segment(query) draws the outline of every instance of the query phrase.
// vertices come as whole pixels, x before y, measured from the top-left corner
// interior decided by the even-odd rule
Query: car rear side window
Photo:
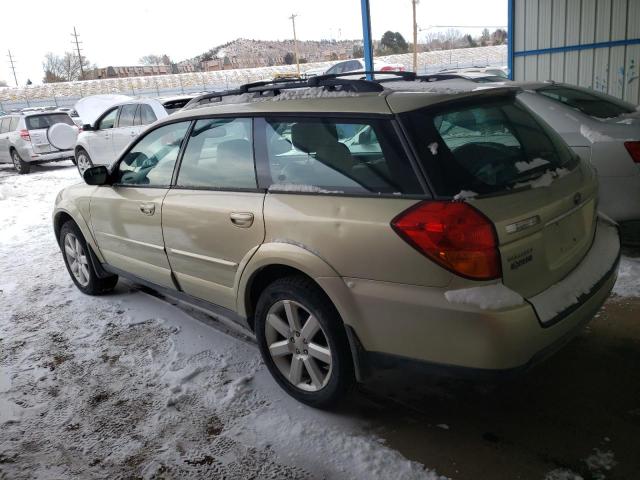
[[[136,113],[138,106],[137,104],[122,105],[118,121],[118,127],[126,127],[133,126]]]
[[[285,118],[279,119],[269,119],[259,124],[264,125],[264,136],[267,165],[264,186],[272,191],[292,191],[318,193],[374,194],[424,194],[414,171],[397,139],[389,121],[368,119],[364,120],[338,119]]]
[[[153,110],[149,105],[145,104],[141,104],[140,107],[141,125],[147,125],[153,123],[157,120],[157,116],[155,114]]]
[[[12,131],[18,130],[17,129],[17,128],[19,121],[19,117],[12,117],[11,120],[9,128],[10,133]]]
[[[26,121],[27,130],[46,129],[55,124],[59,123],[63,123],[69,125],[74,125],[73,121],[68,115],[63,113],[57,114],[47,114],[27,116]]]
[[[584,91],[579,89],[562,86],[549,86],[537,90],[538,93],[546,97],[553,99],[578,110],[587,115],[599,118],[611,118],[635,111],[634,107],[607,95],[604,95],[594,91],[593,93]]]
[[[166,186],[170,185],[179,151],[190,122],[180,122],[163,126],[152,131],[143,137],[127,152],[119,163],[115,172],[116,177],[114,182],[121,185]]]
[[[252,121],[248,118],[216,118],[199,120],[195,123],[188,140],[181,163],[176,186],[190,188],[239,189],[256,189],[256,182],[252,142]]]
[[[431,111],[424,109],[406,114],[403,118],[429,177],[430,183],[438,195],[451,196],[465,190],[482,194],[496,192],[539,177],[546,172],[563,168],[572,169],[577,163],[576,157],[550,127],[539,123],[529,111],[513,98],[450,105]]]

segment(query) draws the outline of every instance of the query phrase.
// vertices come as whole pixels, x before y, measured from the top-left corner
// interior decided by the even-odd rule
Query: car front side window
[[[180,122],[163,126],[150,132],[139,141],[123,156],[114,173],[115,177],[114,183],[119,185],[152,186],[162,187],[170,185],[174,168],[180,149],[181,144],[188,129],[190,122]]]
[[[109,129],[114,127],[118,111],[118,108],[114,108],[101,119],[96,128],[100,130],[105,129]]]
[[[252,123],[250,118],[217,118],[198,120],[191,132],[185,150],[177,180],[177,186],[189,188],[244,189],[256,189],[256,182],[252,143]]]

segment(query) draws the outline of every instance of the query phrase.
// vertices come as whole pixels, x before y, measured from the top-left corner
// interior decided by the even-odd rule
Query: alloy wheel
[[[317,391],[323,388],[330,379],[332,371],[332,356],[327,337],[318,320],[306,307],[292,300],[280,300],[272,305],[268,312],[265,324],[265,335],[270,355],[278,369],[289,382],[298,388],[307,391]]]
[[[87,169],[92,167],[93,166],[87,154],[83,153],[78,154],[77,159],[77,167],[81,176],[82,176]]]
[[[90,268],[86,252],[76,236],[69,232],[65,237],[64,246],[65,255],[71,271],[75,279],[82,287],[86,287],[89,283],[90,277],[89,268]]]
[[[18,172],[20,172],[22,171],[22,167],[21,160],[18,155],[17,152],[13,151],[11,155],[14,167],[15,167]]]

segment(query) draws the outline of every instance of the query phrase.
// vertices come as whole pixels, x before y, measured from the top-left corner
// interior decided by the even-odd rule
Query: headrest
[[[335,124],[325,124],[319,123],[298,123],[292,126],[291,136],[294,147],[307,153],[316,152],[323,146],[331,145],[338,142],[337,130]]]

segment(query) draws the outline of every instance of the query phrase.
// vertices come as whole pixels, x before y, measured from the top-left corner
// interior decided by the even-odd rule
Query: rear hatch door
[[[49,127],[57,123],[64,123],[72,126],[76,126],[67,113],[42,113],[44,114],[32,115],[25,118],[26,127],[29,132],[34,153],[41,154],[53,153],[59,151],[50,144],[47,134]]]

